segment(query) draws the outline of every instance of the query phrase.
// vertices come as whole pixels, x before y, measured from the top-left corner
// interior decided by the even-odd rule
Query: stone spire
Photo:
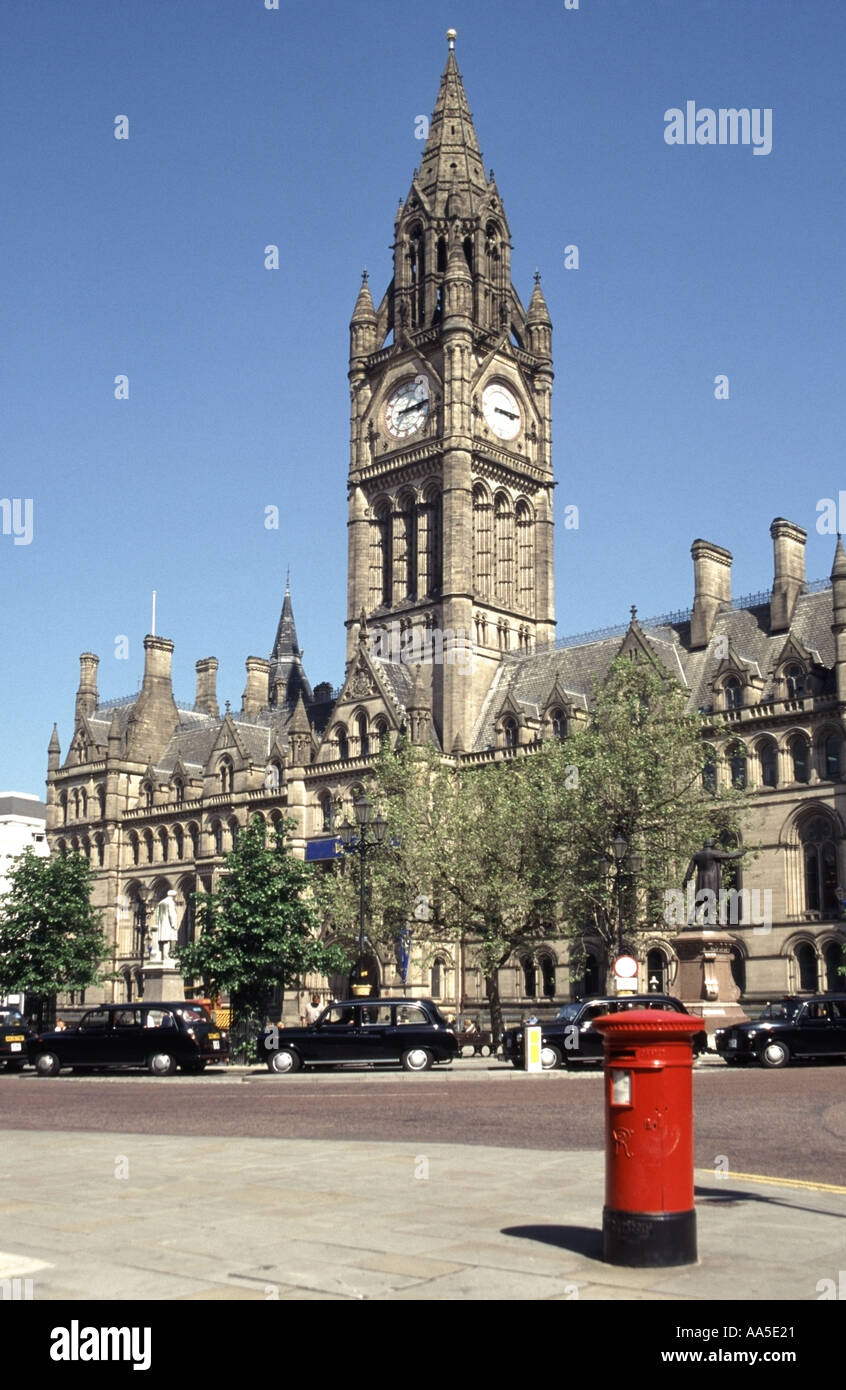
[[[467,214],[476,212],[488,191],[481,150],[455,55],[453,37],[450,41],[448,54],[416,182],[436,216],[443,216],[448,198],[459,199],[465,204]]]
[[[302,652],[298,641],[291,599],[289,582],[286,586],[281,614],[270,659],[269,684],[269,703],[271,707],[286,705],[291,709],[301,694],[311,703],[313,695],[302,665]]]
[[[368,282],[367,270],[363,274],[361,286],[356,301],[350,324],[350,361],[365,357],[378,349],[377,318]]]
[[[52,734],[48,746],[48,771],[53,771],[58,769],[60,765],[61,752],[57,726],[54,722]]]

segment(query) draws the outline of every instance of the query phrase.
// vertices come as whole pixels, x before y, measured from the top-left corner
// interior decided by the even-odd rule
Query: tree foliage
[[[13,862],[9,876],[10,886],[0,902],[0,993],[26,992],[43,1002],[64,991],[83,989],[98,981],[108,950],[98,913],[91,905],[92,870],[88,860],[80,854],[39,857],[29,848]]]
[[[275,988],[298,985],[309,972],[328,973],[345,967],[347,960],[344,950],[321,939],[320,924],[312,905],[313,870],[293,855],[282,833],[269,832],[260,816],[241,832],[236,847],[224,860],[225,873],[215,893],[195,893],[196,921],[201,933],[195,941],[177,948],[178,960],[184,974],[202,979],[210,995],[229,994],[236,1017],[258,1015]]]
[[[618,927],[614,879],[600,870],[601,858],[613,859],[612,843],[619,833],[641,855],[641,871],[626,887],[626,936],[635,945],[638,932],[661,918],[666,888],[678,887],[690,856],[706,838],[736,832],[744,798],[741,792],[706,793],[702,788],[703,754],[701,718],[686,711],[687,692],[648,659],[617,658],[597,690],[591,719],[562,742],[555,739],[487,765],[455,767],[431,749],[401,744],[396,752],[381,751],[368,791],[388,821],[387,850],[369,857],[369,934],[386,945],[395,942],[399,926],[411,923],[419,940],[467,939],[484,973],[493,1013],[498,1013],[497,972],[519,949],[568,936],[574,963],[584,934],[598,934],[612,955]],[[358,864],[354,856],[321,886],[321,910],[339,934],[354,934],[358,918]]]

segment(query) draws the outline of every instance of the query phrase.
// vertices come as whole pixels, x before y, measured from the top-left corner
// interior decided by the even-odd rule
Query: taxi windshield
[[[204,1007],[199,1005],[187,1005],[176,1010],[188,1025],[199,1023],[204,1024],[209,1024],[211,1020]]]
[[[802,1006],[802,1000],[785,1000],[777,1002],[768,1002],[759,1018],[769,1020],[794,1020]]]

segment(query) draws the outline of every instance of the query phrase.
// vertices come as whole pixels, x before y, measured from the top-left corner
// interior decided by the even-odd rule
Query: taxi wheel
[[[421,1072],[431,1069],[433,1060],[431,1052],[424,1048],[414,1048],[402,1053],[402,1066],[406,1071]]]
[[[768,1068],[782,1068],[790,1062],[790,1052],[788,1046],[780,1041],[773,1040],[766,1044],[759,1054],[759,1059],[762,1065]]]
[[[43,1052],[38,1055],[35,1061],[35,1071],[38,1076],[49,1077],[55,1076],[59,1074],[61,1067],[61,1063],[58,1055],[52,1052]]]
[[[541,1051],[541,1061],[543,1070],[551,1070],[560,1067],[562,1062],[562,1056],[560,1052],[556,1047],[547,1044],[542,1046]]]
[[[158,1052],[150,1055],[148,1059],[147,1066],[150,1073],[155,1076],[168,1076],[173,1074],[176,1070],[176,1060],[172,1055],[165,1052]]]
[[[292,1074],[300,1070],[301,1060],[297,1053],[290,1049],[281,1048],[270,1056],[267,1063],[268,1069],[277,1074]]]

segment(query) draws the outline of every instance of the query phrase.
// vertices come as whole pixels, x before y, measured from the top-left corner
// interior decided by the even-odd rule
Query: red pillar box
[[[693,1175],[692,1036],[702,1030],[702,1019],[664,1011],[639,1009],[595,1018],[592,1025],[603,1034],[605,1054],[606,1142],[606,1198],[603,1213],[603,1255],[607,1262],[633,1267],[682,1265],[697,1262]]]

